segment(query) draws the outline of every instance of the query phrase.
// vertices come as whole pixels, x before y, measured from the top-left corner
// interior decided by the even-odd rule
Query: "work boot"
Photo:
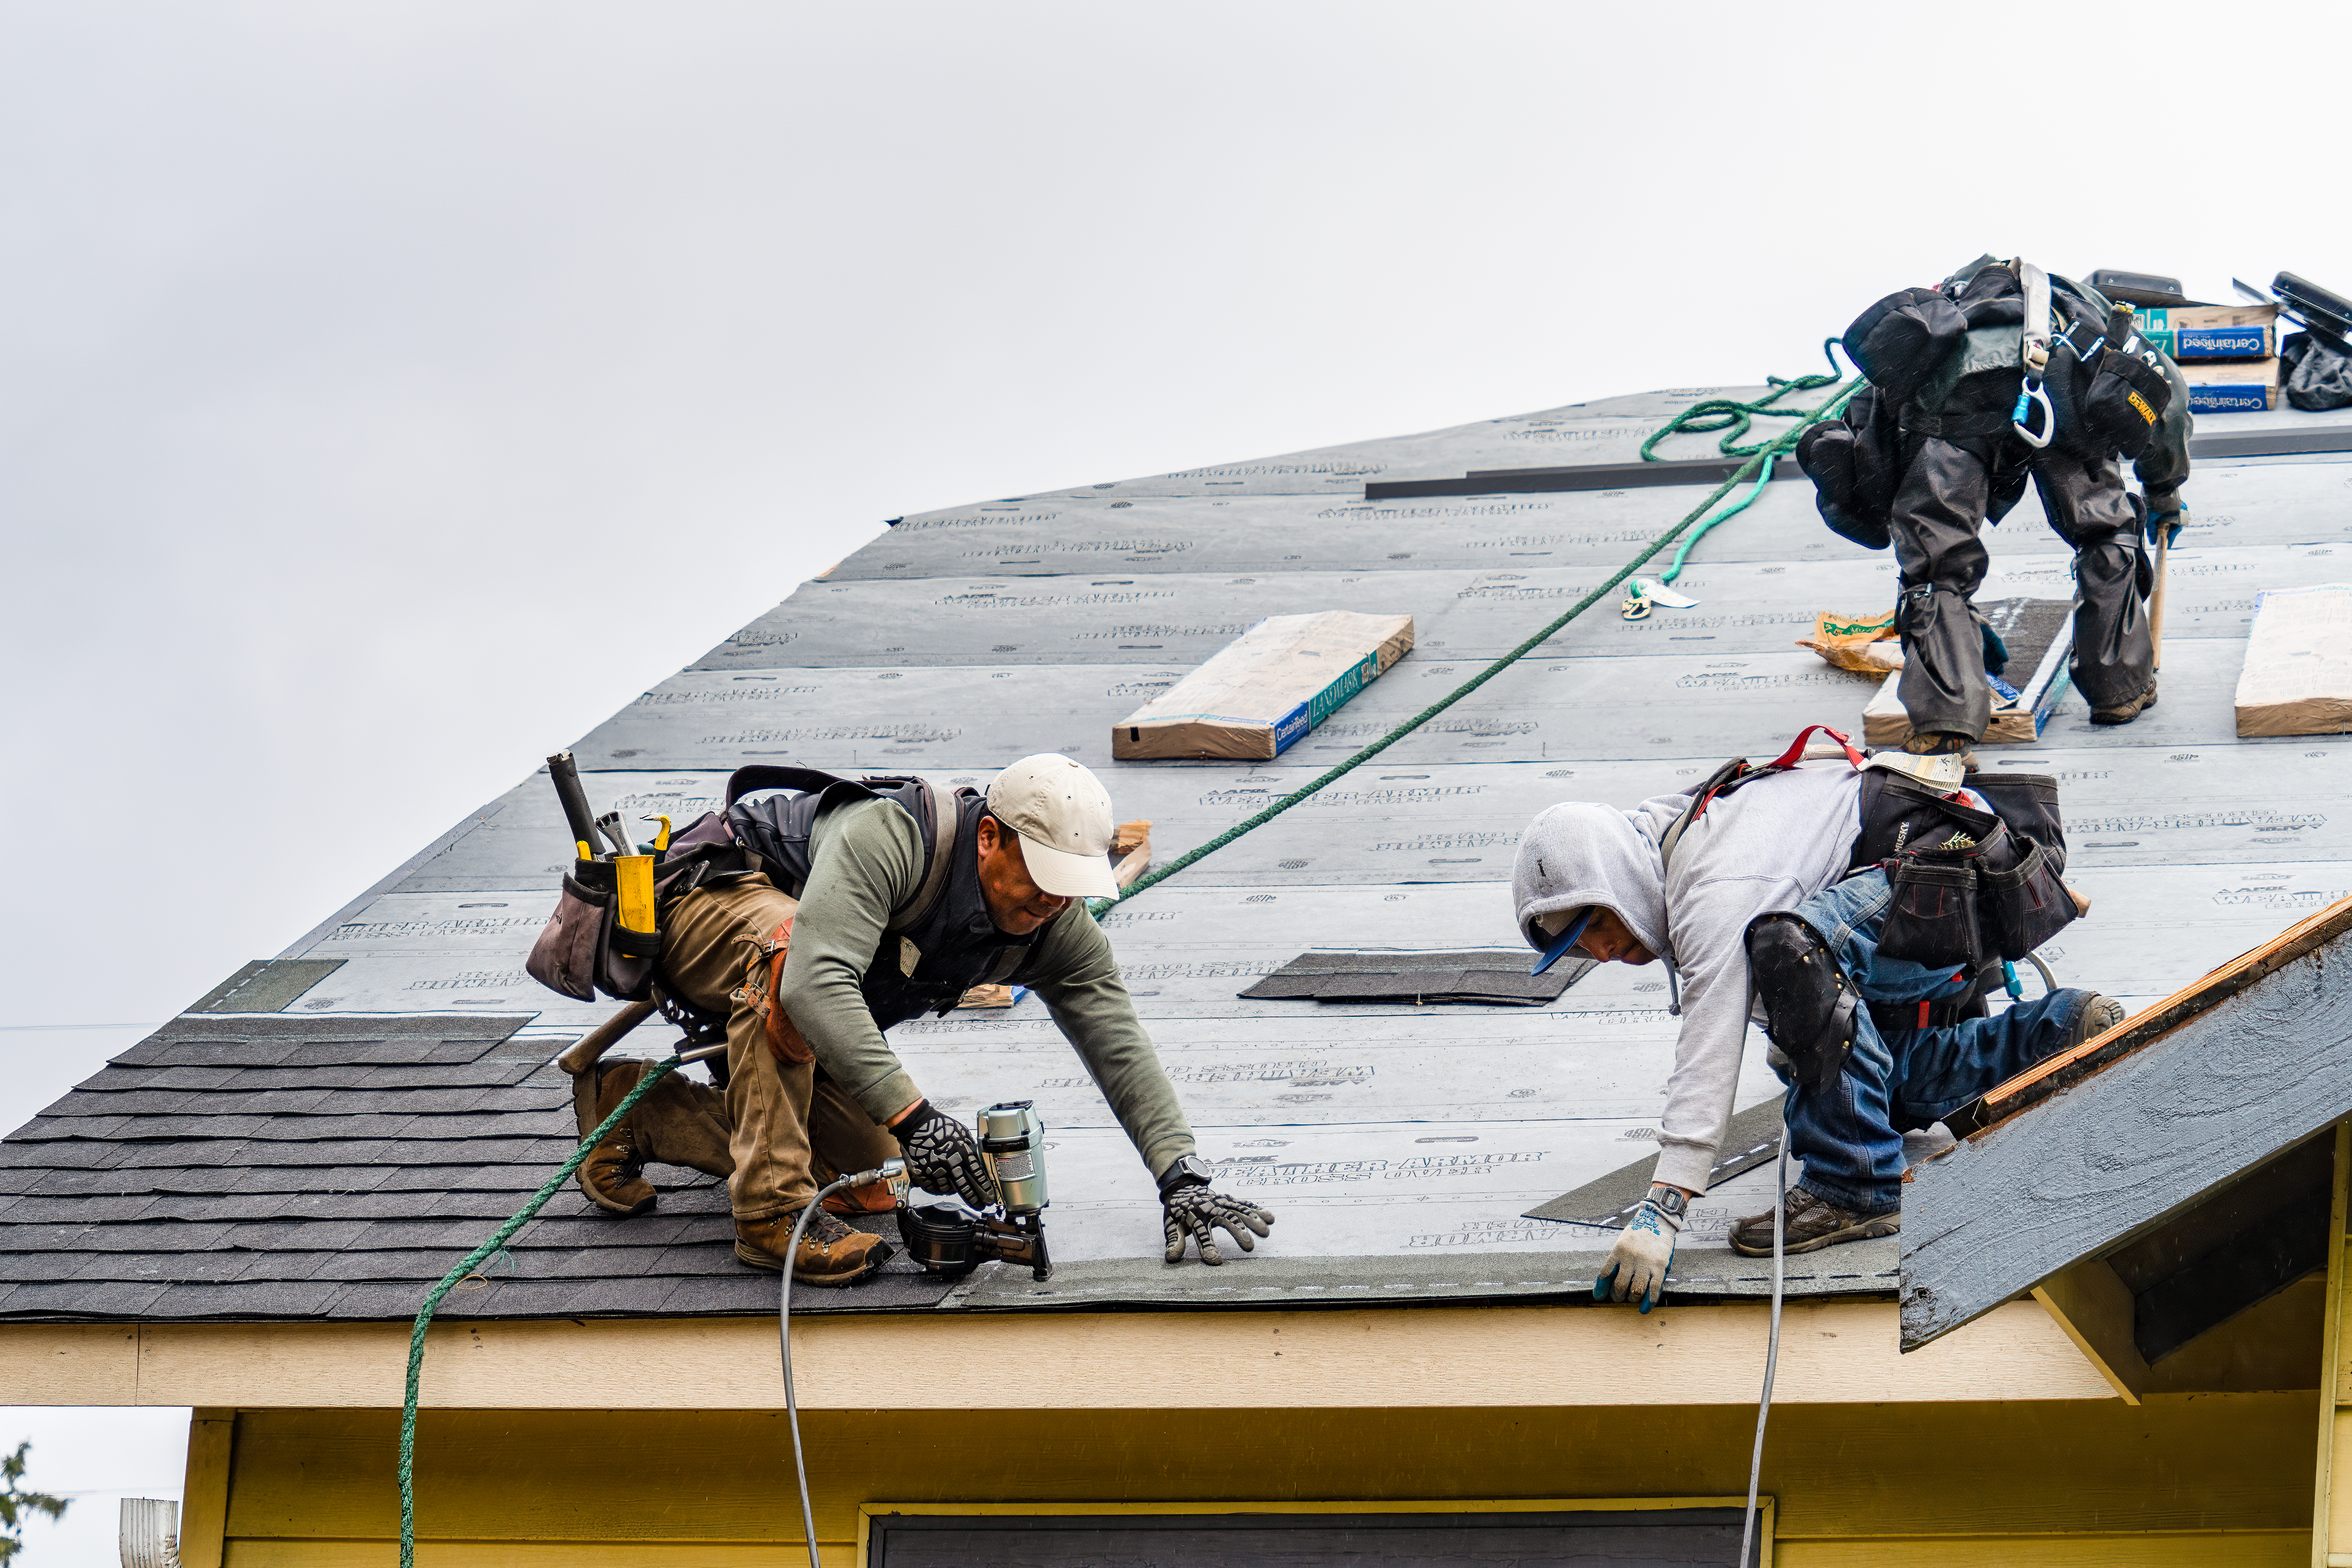
[[[803,1232],[793,1271],[795,1282],[810,1286],[835,1287],[854,1285],[874,1274],[893,1252],[883,1237],[853,1229],[820,1207]],[[788,1246],[799,1210],[766,1219],[736,1221],[736,1256],[745,1263],[762,1269],[782,1271],[783,1249]]]
[[[1785,1201],[1785,1255],[1809,1252],[1837,1244],[1893,1235],[1899,1231],[1900,1207],[1868,1215],[1839,1208],[1801,1185],[1790,1188]],[[1773,1251],[1774,1214],[1770,1210],[1738,1221],[1728,1235],[1729,1245],[1735,1252],[1747,1257],[1770,1257]]]
[[[2151,675],[2146,687],[2139,694],[2126,700],[2105,707],[2093,707],[2089,720],[2094,725],[2112,726],[2131,722],[2143,711],[2158,704],[2158,684],[2156,677]]]
[[[1924,756],[1959,755],[1965,771],[1975,772],[1978,766],[1972,738],[1961,733],[1939,731],[1914,732],[1903,743],[1900,750],[1907,754]]]
[[[2098,1037],[2123,1021],[2127,1011],[2120,1002],[2100,994],[2093,993],[2060,1047],[2060,1050],[2071,1049]]]
[[[637,1112],[633,1113],[612,1130],[577,1170],[577,1180],[583,1193],[597,1207],[619,1215],[635,1215],[654,1208],[658,1201],[656,1190],[642,1174],[646,1160],[635,1125]],[[594,1068],[575,1081],[575,1100],[583,1137],[604,1122],[635,1085],[642,1068],[635,1071],[606,1071]]]
[[[722,1100],[716,1090],[672,1072],[656,1085],[582,1164],[577,1178],[583,1193],[600,1208],[619,1215],[640,1214],[656,1205],[656,1189],[641,1175],[646,1163],[681,1165],[725,1179],[733,1170]],[[650,1064],[639,1060],[600,1063],[574,1079],[575,1115],[580,1137],[585,1140],[641,1081]]]

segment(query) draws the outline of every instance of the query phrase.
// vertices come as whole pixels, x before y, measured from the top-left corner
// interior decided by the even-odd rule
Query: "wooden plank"
[[[180,1521],[179,1563],[182,1568],[224,1568],[225,1533],[231,1491],[236,1413],[228,1408],[197,1407],[192,1410]]]
[[[1946,1124],[1958,1137],[1969,1138],[2161,1039],[2194,1017],[2245,990],[2279,969],[2318,950],[2352,929],[2352,898],[2346,897],[2158,1003],[2069,1051],[2059,1053],[1998,1086],[1946,1119]]]
[[[2032,1294],[2126,1404],[2137,1405],[2149,1379],[2149,1365],[2134,1344],[2134,1298],[2105,1261],[2094,1258],[2056,1274],[2033,1288]]]
[[[2146,1232],[2210,1191],[2352,1111],[2352,979],[2336,938],[2319,945],[2347,912],[2341,904],[2216,975],[2230,993],[2172,1027],[2159,1049],[2140,1048],[2104,1065],[2095,1079],[1977,1133],[1909,1173],[1903,1237],[1902,1344],[1906,1351],[1929,1342],[2061,1270]],[[2326,953],[2339,962],[2291,963],[2278,954],[2291,949],[2298,957]]]
[[[1013,1400],[1050,1407],[1134,1410],[1292,1405],[1314,1408],[1753,1404],[1765,1349],[1765,1305],[1682,1306],[1666,1314],[1537,1306],[1322,1310],[832,1317],[794,1323],[795,1373],[803,1409],[871,1407],[875,1365],[1021,1363],[1020,1380],[916,1379],[893,1387],[902,1404],[985,1410]],[[455,1321],[431,1331],[422,1384],[426,1409],[774,1409],[782,1404],[772,1319]],[[1883,1300],[1790,1304],[1777,1404],[1924,1403],[1974,1398],[1991,1382],[2014,1399],[2105,1400],[2109,1392],[2043,1313],[2027,1303],[1998,1315],[1969,1341],[1926,1359],[1893,1353],[1894,1310]],[[54,1378],[38,1382],[45,1402],[395,1409],[401,1402],[410,1326],[402,1324],[157,1324],[144,1328],[136,1400],[120,1397],[120,1368],[93,1368],[90,1399]],[[37,1363],[57,1325],[0,1325],[0,1403],[10,1403],[19,1365]],[[615,1377],[613,1368],[659,1366],[660,1377]]]

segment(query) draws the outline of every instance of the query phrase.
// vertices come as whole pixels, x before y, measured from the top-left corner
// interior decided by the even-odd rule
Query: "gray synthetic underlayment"
[[[1223,1268],[1164,1268],[1150,1179],[1040,1002],[908,1024],[891,1033],[917,1081],[959,1113],[1004,1097],[1034,1099],[1047,1120],[1058,1296],[989,1270],[959,1293],[904,1275],[809,1310],[1578,1296],[1606,1232],[1523,1217],[1559,1194],[1646,1175],[1676,1038],[1659,972],[1606,966],[1540,1008],[1247,1002],[1234,994],[1307,948],[1518,951],[1505,881],[1519,829],[1558,798],[1633,802],[1693,783],[1729,755],[1772,756],[1808,722],[1855,724],[1874,687],[1788,645],[1820,611],[1877,611],[1893,602],[1889,560],[1828,537],[1791,481],[1697,546],[1683,583],[1702,604],[1629,626],[1605,603],[1526,662],[1304,805],[1108,917],[1129,984],[1211,1160],[1280,1215],[1274,1237]],[[674,676],[577,746],[598,808],[690,818],[740,763],[783,761],[982,785],[1013,755],[1058,749],[1102,768],[1121,817],[1150,817],[1163,865],[1384,733],[1562,609],[1703,493],[1676,489],[1365,504],[1364,479],[1626,457],[1658,417],[1706,394],[1686,389],[1358,447],[952,510],[883,537],[730,646],[729,668]],[[284,955],[341,964],[278,1015],[205,1016],[210,1037],[143,1043],[0,1146],[0,1313],[140,1317],[406,1317],[430,1280],[515,1207],[572,1145],[568,1087],[545,1058],[615,1006],[557,999],[521,973],[569,847],[544,776],[528,777]],[[2073,697],[2036,746],[1993,749],[1987,764],[2061,777],[2076,881],[2096,907],[2047,951],[2062,979],[2137,1003],[2167,994],[2352,887],[2343,740],[2237,742],[2230,710],[2254,589],[2337,577],[2346,463],[2200,464],[2169,585],[2163,702],[2132,727],[2094,730]],[[1108,763],[1108,727],[1223,642],[1202,627],[1297,605],[1299,594],[1411,609],[1423,635],[1416,652],[1273,766]],[[776,1281],[733,1260],[724,1193],[706,1178],[657,1167],[662,1208],[618,1221],[562,1193],[487,1285],[451,1298],[454,1315],[767,1313]],[[1769,1207],[1770,1165],[1731,1173],[1695,1205],[1675,1289],[1761,1294],[1769,1268],[1720,1249],[1733,1221]],[[2029,499],[1990,539],[1992,595],[2065,594],[2065,557]],[[1800,1290],[1892,1291],[1891,1242],[1795,1259]],[[1759,1047],[1745,1063],[1735,1104],[1778,1099]],[[2283,415],[2200,422],[2200,431],[2294,426]],[[622,1048],[659,1053],[677,1035],[656,1023]],[[1712,437],[1676,437],[1666,456],[1704,456]]]
[[[1122,576],[1367,570],[1522,570],[1530,565],[1609,573],[1697,504],[1712,487],[1369,501],[1320,495],[1240,495],[1209,500],[1156,496],[1118,500],[1114,492],[989,503],[908,517],[832,570],[826,583],[949,577]],[[2335,550],[2340,535],[2333,498],[2313,489],[2305,466],[2283,468],[2262,464],[2199,466],[2186,550],[2288,545]],[[1790,562],[1804,574],[1825,563],[1882,559],[1831,533],[1822,522],[1809,484],[1775,484],[1732,522],[1710,531],[1692,552],[1692,562]],[[1995,556],[2057,552],[2036,492],[2032,489],[1985,540]]]
[[[803,669],[741,676],[703,672],[671,679],[576,744],[583,767],[705,771],[784,761],[864,772],[974,771],[988,773],[1015,755],[1055,750],[1097,768],[1109,766],[1109,728],[1139,700],[1170,686],[1182,672],[1167,664],[1129,672],[1078,665],[1003,668]],[[1457,763],[1776,755],[1798,731],[1816,721],[1857,728],[1878,679],[1836,669],[1803,649],[1717,652],[1709,633],[1667,633],[1667,639],[1614,658],[1528,657],[1381,752],[1382,769]],[[2160,702],[2130,726],[2093,726],[2079,694],[2069,693],[2039,740],[2042,748],[2308,748],[2236,739],[2233,698],[2243,658],[2242,636],[2201,639],[2167,637]],[[1441,659],[1417,650],[1282,756],[1284,765],[1328,768],[1382,737],[1480,668],[1483,661]]]
[[[1311,1013],[1286,1003],[1244,1001],[1233,993],[1309,945],[1451,948],[1510,945],[1513,920],[1505,889],[1491,883],[1404,884],[1383,893],[1349,886],[1304,885],[1272,891],[1189,883],[1181,877],[1104,918],[1145,1021],[1260,1019],[1277,1028],[1307,1029],[1353,1016],[1351,1004],[1319,1004]],[[2341,862],[2102,866],[2087,861],[2069,867],[2069,879],[2093,901],[2093,911],[2044,950],[2063,981],[2092,985],[2114,994],[2160,996],[2352,889],[2352,867]],[[520,964],[545,911],[534,908],[467,909],[478,896],[390,894],[316,946],[311,956],[348,958],[346,966],[288,1012],[402,1011],[505,997],[505,1008],[537,1007],[549,1023],[585,1024],[610,1015],[611,1003],[572,1004],[521,978]],[[1664,1008],[1663,973],[1607,965],[1549,1006],[1536,1009],[1418,1008],[1412,1016],[1482,1018],[1494,1026],[1591,1009]],[[1043,1004],[1026,1001],[1012,1011],[900,1026],[911,1040],[932,1029],[994,1034],[1043,1019]],[[499,976],[471,989],[450,983],[468,973]]]
[[[1231,886],[1277,887],[1307,880],[1339,883],[1503,880],[1525,824],[1560,799],[1597,800],[1629,807],[1649,795],[1691,787],[1726,757],[1628,761],[1392,764],[1382,759],[1336,784],[1295,813],[1232,844],[1188,877]],[[2327,807],[2352,759],[2352,742],[2310,738],[2261,748],[2261,773],[2277,805],[2246,805],[2246,751],[2231,746],[2158,752],[2134,763],[2112,751],[2050,745],[1988,749],[1985,766],[2048,773],[2060,780],[2074,865],[2093,866],[2352,858],[2352,815]],[[420,866],[395,891],[485,893],[460,905],[469,912],[531,916],[568,867],[561,812],[542,773],[520,783],[476,829]],[[1164,864],[1316,777],[1317,769],[1285,762],[1273,764],[1108,764],[1101,770],[1118,817],[1151,820],[1155,860]],[[717,805],[727,774],[715,770],[589,773],[584,783],[597,809],[620,811],[646,829],[648,814],[667,814],[679,827]],[[937,786],[986,786],[994,770],[913,769]]]
[[[698,660],[696,669],[741,674],[782,668],[889,667],[897,660],[1007,667],[1045,664],[1196,666],[1265,616],[1313,609],[1412,615],[1415,649],[1402,667],[1501,657],[1599,586],[1608,571],[1514,563],[1478,571],[1302,571],[1222,575],[1190,573],[1010,579],[972,577],[803,584],[787,602]],[[1711,657],[1784,651],[1812,629],[1817,613],[1878,614],[1893,607],[1897,567],[1889,553],[1810,562],[1793,583],[1786,564],[1720,561],[1688,566],[1673,586],[1699,604],[1628,622],[1616,613],[1617,595],[1552,636],[1540,651],[1551,658],[1702,652]],[[2252,589],[2331,582],[2347,562],[2327,547],[2205,547],[2177,550],[2168,563],[2167,638],[2242,637],[2251,621]],[[2053,550],[2047,534],[2001,555],[1978,597],[2072,597],[2072,552]]]

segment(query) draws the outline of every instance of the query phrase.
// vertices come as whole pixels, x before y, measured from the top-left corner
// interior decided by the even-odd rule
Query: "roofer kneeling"
[[[2065,988],[1984,1017],[1979,997],[2001,973],[2000,956],[1978,947],[1977,917],[2002,901],[1980,892],[1964,933],[1921,924],[1936,900],[1904,896],[1935,878],[1910,868],[1923,861],[1978,859],[1986,884],[2024,882],[2028,910],[2065,900],[2064,910],[2000,939],[2031,949],[2076,912],[2051,862],[2063,863],[2053,784],[2029,775],[1979,775],[1960,793],[1956,762],[1934,786],[1907,775],[1921,765],[1907,758],[1801,765],[1802,739],[1766,769],[1731,764],[1695,792],[1654,797],[1628,811],[1600,804],[1559,804],[1535,818],[1517,850],[1513,893],[1520,931],[1549,964],[1573,949],[1602,963],[1666,963],[1680,1020],[1652,1186],[1615,1242],[1594,1291],[1651,1307],[1661,1296],[1688,1204],[1705,1193],[1731,1116],[1750,1018],[1767,1026],[1769,1064],[1791,1089],[1784,1113],[1791,1149],[1804,1169],[1787,1203],[1785,1250],[1795,1254],[1898,1230],[1905,1131],[1927,1129],[1989,1088],[2121,1020],[2121,1005],[2094,992]],[[1774,1215],[1769,1211],[1737,1223],[1729,1245],[1746,1256],[1771,1255]],[[1981,953],[1975,961],[1923,963],[1891,952],[1927,952],[1944,940]]]
[[[733,800],[793,770],[748,770],[730,784],[730,804],[677,836],[673,858],[707,842],[753,868],[680,896],[663,911],[656,985],[701,1013],[724,1016],[727,1046],[723,1094],[673,1075],[657,1085],[583,1168],[583,1184],[603,1207],[628,1214],[650,1205],[654,1194],[638,1173],[652,1159],[728,1174],[740,1258],[757,1268],[780,1269],[793,1224],[822,1182],[903,1155],[914,1185],[984,1208],[997,1194],[972,1130],[931,1105],[884,1038],[886,1028],[925,1013],[950,1011],[974,984],[1013,984],[1035,991],[1080,1056],[1160,1187],[1167,1261],[1180,1261],[1191,1238],[1207,1264],[1222,1263],[1213,1231],[1220,1226],[1245,1250],[1268,1231],[1272,1215],[1213,1189],[1186,1119],[1126,990],[1106,935],[1078,900],[1118,894],[1108,858],[1115,829],[1109,799],[1092,772],[1066,756],[1042,753],[1006,767],[986,792],[936,793],[916,779],[842,780],[804,773],[800,793]],[[891,1253],[886,1241],[821,1211],[810,1222],[793,1268],[802,1283],[847,1286],[870,1276]],[[595,1086],[598,1115],[609,1114],[645,1069],[621,1063]],[[892,1199],[879,1189],[838,1194],[824,1205],[840,1213],[887,1212]]]

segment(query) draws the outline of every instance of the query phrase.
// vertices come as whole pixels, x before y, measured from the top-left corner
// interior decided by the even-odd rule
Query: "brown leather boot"
[[[820,1207],[803,1234],[793,1278],[800,1284],[826,1287],[852,1286],[873,1275],[893,1252],[879,1236],[855,1230]],[[736,1253],[740,1259],[754,1268],[781,1272],[782,1258],[800,1210],[764,1219],[736,1221]]]
[[[687,1166],[724,1179],[733,1173],[722,1099],[716,1090],[673,1072],[657,1083],[579,1169],[578,1179],[583,1191],[602,1209],[623,1215],[642,1213],[656,1206],[658,1194],[640,1173],[647,1163]],[[641,1079],[648,1065],[638,1060],[601,1064],[574,1080],[575,1113],[581,1138],[588,1137]]]
[[[2152,674],[2147,686],[2139,694],[2123,701],[2103,707],[2094,707],[2090,714],[2090,722],[2095,725],[2109,726],[2125,724],[2136,720],[2144,710],[2158,705],[2158,681]]]
[[[577,1170],[577,1184],[593,1205],[612,1214],[633,1216],[654,1208],[659,1200],[656,1190],[641,1174],[646,1160],[634,1127],[637,1112],[613,1129]],[[604,1122],[637,1081],[643,1068],[630,1063],[634,1070],[592,1070],[575,1079],[575,1110],[583,1139]]]

